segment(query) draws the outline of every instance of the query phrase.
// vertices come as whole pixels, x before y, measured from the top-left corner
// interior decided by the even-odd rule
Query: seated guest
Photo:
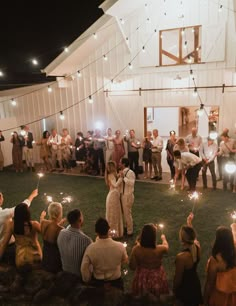
[[[191,191],[195,191],[196,189],[196,185],[198,174],[202,166],[202,159],[194,154],[189,152],[186,152],[174,151],[175,163],[176,169],[175,180],[175,184],[179,174],[179,171],[182,171],[182,177],[181,190],[183,190],[184,189],[185,177],[186,176],[189,186],[189,190]]]
[[[82,232],[81,228],[83,224],[83,216],[79,209],[74,209],[68,213],[67,218],[69,225],[66,229],[61,230],[58,236],[57,242],[59,250],[61,256],[62,266],[63,271],[71,273],[76,275],[80,277],[81,275],[80,269],[81,267],[81,263],[85,250],[92,241],[89,237]]]
[[[85,252],[81,266],[81,272],[83,281],[87,283],[90,282],[93,286],[100,287],[107,285],[118,288],[123,290],[123,281],[121,277],[121,265],[129,260],[128,258],[126,250],[123,244],[119,242],[113,240],[109,236],[109,225],[106,219],[100,217],[95,224],[95,231],[98,236],[95,242],[88,246]]]
[[[200,246],[196,238],[196,234],[192,226],[193,213],[191,213],[187,219],[187,225],[182,226],[180,230],[179,236],[182,247],[182,252],[176,255],[175,270],[173,289],[176,299],[176,305],[187,306],[197,306],[202,303],[201,284],[196,270],[198,263],[200,259]]]
[[[149,293],[154,295],[159,298],[161,294],[169,294],[168,285],[167,281],[166,274],[162,265],[162,261],[163,255],[167,253],[169,248],[165,235],[161,235],[162,244],[158,245],[156,243],[156,234],[157,228],[152,224],[146,224],[143,228],[141,234],[140,241],[137,245],[133,247],[130,259],[129,265],[131,269],[135,271],[132,287],[133,294],[136,296],[149,294]]]
[[[6,208],[2,209],[3,201],[4,203],[4,198],[2,193],[0,193],[0,244],[3,240],[4,236],[4,227],[7,228],[7,226],[6,222],[7,222],[14,216],[15,208],[16,207]],[[4,253],[2,259],[3,262],[6,262],[10,264],[15,264],[15,240],[13,236],[11,236],[8,245],[7,245]],[[36,189],[28,196],[29,197],[22,202],[26,204],[29,206],[34,198],[38,195],[38,189]]]
[[[205,305],[214,306],[236,306],[236,255],[235,248],[232,231],[230,229],[221,226],[217,228],[215,241],[212,250],[212,256],[209,258],[207,266],[207,275],[204,293],[204,299]]]
[[[40,215],[41,232],[43,240],[43,255],[42,264],[44,269],[49,272],[56,273],[62,269],[61,260],[59,250],[57,244],[57,239],[60,232],[63,228],[61,225],[62,221],[62,205],[56,202],[52,202],[48,208],[49,220],[45,220],[46,212],[44,211]]]

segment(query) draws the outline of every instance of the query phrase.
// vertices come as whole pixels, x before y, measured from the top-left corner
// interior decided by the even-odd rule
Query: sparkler
[[[36,188],[37,190],[39,188],[40,178],[44,176],[44,174],[40,172],[41,173],[37,173],[38,176],[38,180]]]
[[[123,273],[125,277],[128,273],[128,269],[123,269]]]
[[[197,199],[198,201],[199,197],[199,193],[196,191],[192,192],[194,193],[189,194],[189,199],[192,200],[193,198],[193,202],[192,211],[191,212],[193,213],[195,208],[196,202]]]
[[[236,221],[236,211],[233,211],[232,215],[231,213],[231,219],[232,217],[234,224]]]
[[[158,224],[158,227],[160,228],[162,235],[163,233],[164,224],[160,224],[162,223]]]
[[[127,242],[124,242],[123,245],[126,249],[128,245]]]
[[[114,230],[110,230],[110,234],[112,238],[116,237],[116,230],[112,229]]]
[[[48,203],[53,202],[52,196],[47,196],[47,201],[50,202]]]

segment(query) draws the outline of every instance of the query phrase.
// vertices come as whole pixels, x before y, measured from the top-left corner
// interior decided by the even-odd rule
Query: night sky
[[[4,77],[0,77],[0,90],[39,82],[52,80],[51,78],[47,78],[39,72],[44,68],[63,51],[64,47],[68,46],[103,14],[103,11],[97,7],[105,0],[72,0],[63,2],[52,0],[31,1],[27,0],[15,1],[8,0],[1,6],[0,30],[0,37],[1,41],[0,46],[0,70],[4,72]],[[31,62],[32,58],[36,58],[39,62],[39,66],[33,66]]]

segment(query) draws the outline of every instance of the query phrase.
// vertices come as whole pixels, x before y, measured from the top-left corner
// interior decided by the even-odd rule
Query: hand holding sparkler
[[[187,218],[187,225],[191,227],[192,227],[192,221],[194,217],[194,215],[191,211],[189,215]]]
[[[161,224],[161,223],[157,225],[158,227],[161,231],[161,232],[163,236],[163,232],[164,224]]]
[[[236,223],[235,222],[231,224],[232,234],[233,232],[234,243],[236,243]]]
[[[38,190],[39,186],[40,178],[44,176],[45,175],[41,172],[39,172],[38,174],[37,172],[38,178],[37,187],[36,187]]]
[[[40,218],[40,223],[44,220],[46,215],[46,211],[44,209],[41,213]]]
[[[33,190],[31,194],[29,195],[28,199],[31,203],[33,199],[37,196],[38,196],[38,189],[34,189],[36,190]]]

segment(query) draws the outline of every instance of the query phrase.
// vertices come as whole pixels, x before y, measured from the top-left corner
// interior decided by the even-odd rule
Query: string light
[[[89,96],[89,103],[92,104],[93,102],[92,96],[90,94]]]
[[[187,41],[185,41],[184,43],[184,47],[186,50],[187,46]]]
[[[51,93],[52,91],[52,89],[50,85],[48,85],[48,92]]]
[[[97,35],[98,34],[94,33],[93,34],[94,39],[97,39]]]
[[[188,57],[188,63],[191,63],[192,61],[191,57],[189,55]]]
[[[126,42],[128,43],[129,42],[129,38],[127,36],[126,38]]]
[[[120,18],[120,21],[123,26],[125,24],[125,20],[122,18]]]
[[[150,18],[147,18],[146,21],[147,23],[151,23],[151,22]]]
[[[103,55],[104,62],[105,61],[109,60],[107,59],[109,58],[105,55]]]
[[[64,50],[67,54],[69,52],[69,48],[67,47],[65,47]]]
[[[185,34],[185,30],[184,27],[181,31],[181,35],[184,35]]]
[[[134,69],[133,68],[132,63],[129,63],[128,65],[130,70]]]
[[[219,12],[222,12],[223,5],[221,4],[218,9]]]
[[[14,98],[11,99],[11,103],[13,106],[17,106],[15,105],[17,104]]]
[[[145,53],[146,52],[145,47],[144,45],[142,48],[142,52]]]
[[[0,77],[4,76],[3,72],[0,70]]]
[[[197,111],[198,116],[201,117],[203,115],[204,111],[204,103],[203,105],[201,102],[200,107]]]
[[[38,62],[37,59],[32,59],[32,64],[36,66],[37,64],[38,66]]]
[[[197,87],[194,88],[193,97],[197,97],[198,95],[197,91]]]
[[[63,111],[60,111],[60,116],[59,116],[61,120],[64,120],[65,119],[65,115],[64,117]]]
[[[82,75],[79,69],[77,72],[77,77],[80,77],[78,78],[82,77]]]

